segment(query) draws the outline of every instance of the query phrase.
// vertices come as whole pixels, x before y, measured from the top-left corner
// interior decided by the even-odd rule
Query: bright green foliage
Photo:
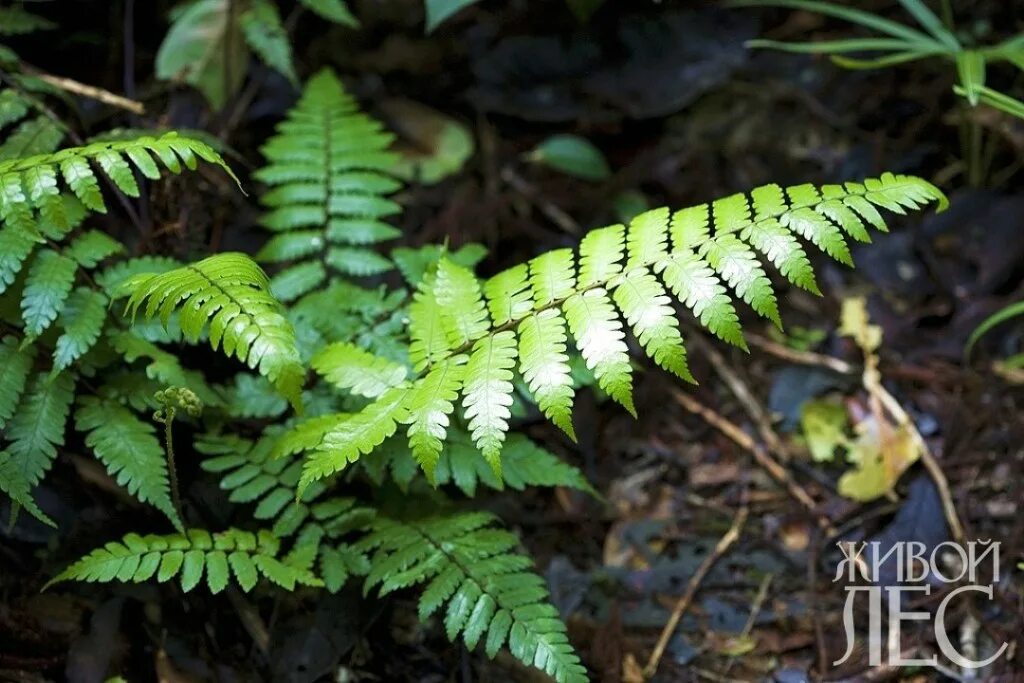
[[[436,612],[442,613],[447,637],[453,641],[460,635],[468,648],[473,649],[482,642],[488,656],[492,658],[505,643],[518,660],[547,672],[559,683],[581,683],[587,680],[586,672],[569,642],[558,612],[548,601],[548,591],[542,578],[528,570],[533,563],[528,557],[514,552],[519,543],[515,535],[491,526],[496,520],[488,513],[457,514],[410,521],[378,517],[369,536],[359,543],[359,547],[374,550],[365,586],[366,590],[378,587],[382,595],[417,584],[426,584],[419,602],[419,615],[424,620]]]
[[[34,208],[60,222],[63,209],[58,191],[62,180],[88,210],[106,212],[96,174],[91,163],[95,163],[119,190],[132,197],[139,196],[139,190],[126,158],[145,178],[158,179],[160,172],[154,157],[172,173],[180,173],[183,165],[193,171],[197,166],[197,158],[219,166],[234,176],[218,154],[205,143],[170,132],[157,138],[143,137],[126,141],[100,142],[81,147],[67,148],[55,153],[0,162],[0,202],[0,219],[31,231],[30,214],[24,213]]]
[[[390,388],[402,384],[406,377],[407,371],[405,366],[389,360],[375,356],[350,343],[338,342],[322,348],[311,360],[311,367],[333,385],[342,390],[356,395],[372,398],[378,397]]]
[[[69,580],[92,582],[130,581],[138,583],[154,579],[161,584],[179,576],[182,589],[187,592],[204,582],[212,594],[220,593],[233,581],[245,592],[252,590],[260,576],[288,590],[294,590],[296,585],[323,586],[322,582],[308,570],[282,561],[279,541],[270,533],[262,531],[257,534],[235,529],[213,534],[201,529],[190,529],[186,533],[163,536],[128,534],[120,541],[111,542],[78,560],[50,581],[47,585]]]
[[[142,502],[151,504],[166,515],[178,530],[184,530],[170,496],[167,467],[163,447],[155,435],[155,427],[150,423],[144,421],[127,408],[115,402],[102,400],[95,397],[82,397],[75,411],[75,428],[85,435],[85,443],[106,467],[111,476],[116,478],[117,483]]]
[[[776,295],[763,261],[768,261],[791,283],[817,293],[813,274],[801,238],[840,262],[850,263],[845,237],[867,239],[866,223],[883,231],[886,226],[877,207],[900,213],[934,201],[943,209],[947,200],[936,188],[919,178],[886,174],[879,178],[844,185],[780,187],[773,185],[673,213],[658,208],[635,217],[628,228],[614,226],[593,231],[581,242],[578,271],[576,255],[567,248],[549,252],[480,284],[469,270],[444,259],[422,282],[409,308],[410,359],[420,375],[392,388],[360,412],[336,417],[313,446],[299,488],[337,471],[376,448],[403,423],[409,424],[410,447],[431,478],[458,393],[475,443],[497,474],[512,401],[513,370],[517,365],[542,411],[572,437],[571,408],[573,391],[566,359],[569,334],[603,390],[633,413],[632,370],[626,338],[627,325],[656,364],[691,382],[681,332],[673,311],[673,297],[691,310],[699,323],[725,341],[745,348],[734,301],[742,300],[763,317],[780,325]],[[468,353],[468,360],[456,379],[437,370]]]
[[[301,407],[301,389],[306,373],[300,360],[292,326],[283,315],[283,307],[269,294],[269,279],[248,256],[237,253],[222,253],[184,267],[156,275],[137,275],[131,281],[128,309],[133,317],[142,309],[145,317],[150,318],[158,314],[165,328],[174,310],[180,310],[179,321],[186,339],[195,343],[209,320],[209,341],[215,350],[222,346],[225,354],[235,356],[266,377],[297,409]]]
[[[272,188],[260,198],[269,211],[262,219],[263,225],[275,234],[256,257],[262,262],[292,264],[273,279],[272,291],[284,301],[290,301],[323,284],[330,272],[348,276],[372,275],[389,270],[393,264],[367,246],[398,237],[400,231],[381,220],[398,212],[400,207],[386,197],[402,185],[388,174],[398,159],[388,148],[394,139],[378,122],[359,112],[357,105],[334,74],[326,69],[309,79],[301,98],[261,150],[269,163],[255,175]]]

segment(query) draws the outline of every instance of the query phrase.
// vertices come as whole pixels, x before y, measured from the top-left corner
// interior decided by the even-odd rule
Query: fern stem
[[[173,506],[180,520],[184,520],[183,512],[180,495],[173,445],[173,434],[172,426],[175,412],[173,406],[167,409],[166,419],[163,420],[167,456],[168,475],[169,485]]]

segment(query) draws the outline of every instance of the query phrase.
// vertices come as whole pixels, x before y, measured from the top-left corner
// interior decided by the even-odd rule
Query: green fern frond
[[[8,442],[0,457],[1,480],[0,487],[14,496],[26,496],[42,479],[51,466],[57,454],[57,448],[65,442],[65,427],[74,393],[74,380],[68,372],[51,379],[46,374],[38,373],[30,382],[19,404],[19,408],[9,421],[3,436]],[[44,521],[49,521],[35,512],[39,509],[32,505],[25,508]]]
[[[209,343],[215,350],[222,347],[225,354],[234,356],[269,379],[296,409],[301,409],[301,389],[305,376],[305,370],[300,360],[293,329],[283,314],[283,306],[269,294],[269,281],[261,269],[247,256],[237,253],[226,253],[213,256],[193,264],[157,275],[140,275],[132,278],[130,285],[132,291],[127,307],[133,318],[142,308],[144,317],[151,318],[158,314],[165,327],[175,309],[180,311],[179,321],[186,338],[194,344],[209,321]]]
[[[139,189],[132,171],[133,166],[145,177],[156,180],[161,175],[154,157],[171,172],[180,173],[183,165],[191,170],[196,169],[200,159],[219,166],[238,182],[233,173],[217,152],[202,142],[170,132],[156,138],[146,136],[127,141],[97,142],[86,146],[67,148],[54,153],[18,158],[0,162],[0,217],[7,223],[34,234],[31,218],[34,209],[60,224],[63,213],[60,191],[62,182],[90,211],[105,212],[106,208],[92,163],[97,166],[119,190],[132,197],[139,197]]]
[[[492,527],[496,518],[486,513],[464,513],[406,522],[380,516],[374,523],[372,533],[358,544],[359,549],[374,550],[364,590],[378,588],[382,595],[419,584],[425,584],[419,603],[419,616],[423,620],[442,610],[446,634],[453,642],[459,635],[470,650],[483,641],[486,654],[493,658],[505,643],[516,658],[547,673],[560,683],[583,683],[588,680],[586,671],[568,640],[565,627],[557,611],[548,601],[548,592],[543,579],[529,570],[532,564],[529,558],[514,552],[519,543],[515,535]]]
[[[369,398],[376,398],[389,389],[403,383],[407,373],[406,367],[387,359],[375,356],[350,343],[340,342],[323,347],[310,361],[311,367],[319,374],[336,387],[352,394]]]
[[[262,530],[256,534],[235,529],[213,534],[201,529],[190,529],[186,533],[163,536],[128,534],[120,541],[110,542],[86,555],[52,579],[46,587],[63,581],[106,582],[118,581],[138,583],[154,579],[161,584],[179,576],[182,589],[187,592],[204,582],[212,594],[220,593],[233,581],[245,592],[252,590],[260,576],[288,590],[294,590],[297,585],[322,586],[323,582],[309,571],[283,562],[280,556],[280,543],[271,533]]]
[[[398,159],[388,148],[394,138],[378,122],[359,112],[357,104],[330,70],[323,70],[308,80],[301,98],[261,150],[269,163],[255,175],[272,188],[260,200],[270,211],[261,219],[264,226],[276,234],[257,255],[257,260],[268,263],[295,263],[273,279],[272,291],[288,302],[324,283],[328,269],[345,276],[374,275],[392,268],[390,261],[366,247],[399,236],[399,231],[382,220],[398,212],[401,208],[387,197],[402,185],[388,174]]]
[[[12,416],[21,399],[29,374],[32,368],[35,352],[34,347],[19,348],[18,340],[12,335],[6,335],[0,341],[0,430],[3,430],[7,422]]]
[[[108,298],[101,292],[84,287],[80,287],[70,294],[59,316],[59,325],[64,331],[57,340],[53,356],[53,374],[58,373],[68,368],[94,346],[99,339],[107,317]]]
[[[79,400],[75,412],[75,428],[85,435],[85,443],[105,466],[111,476],[141,502],[150,504],[165,514],[180,532],[184,528],[171,500],[167,465],[163,447],[155,435],[155,428],[118,403],[89,396]]]
[[[691,310],[698,322],[722,340],[746,348],[733,301],[742,300],[763,317],[780,325],[776,293],[762,261],[770,262],[792,284],[817,292],[801,238],[840,262],[850,262],[844,235],[863,240],[866,223],[882,230],[886,227],[878,208],[903,213],[934,201],[944,210],[947,200],[937,188],[919,178],[886,174],[876,179],[817,188],[806,184],[784,189],[773,185],[673,213],[661,208],[637,216],[628,227],[612,226],[591,232],[581,242],[578,261],[572,250],[559,248],[480,283],[470,271],[444,258],[422,282],[409,307],[409,357],[419,375],[388,391],[383,398],[328,428],[308,458],[300,487],[337,471],[369,452],[396,431],[396,421],[420,426],[407,432],[425,470],[431,476],[450,409],[437,399],[435,370],[448,360],[470,354],[458,387],[451,383],[444,394],[461,393],[464,416],[485,459],[499,473],[501,445],[507,430],[515,364],[546,415],[572,437],[571,412],[573,389],[569,379],[566,347],[570,335],[600,387],[633,414],[632,369],[626,337],[627,325],[647,355],[665,369],[691,382],[684,344],[673,309],[673,298]],[[430,423],[408,418],[422,413],[432,416]]]
[[[351,498],[323,497],[327,487],[318,484],[307,489],[299,501],[295,500],[295,487],[301,473],[301,462],[294,457],[273,458],[273,439],[265,438],[253,443],[235,436],[206,436],[196,444],[197,450],[210,456],[201,463],[202,470],[220,475],[220,488],[228,492],[231,503],[255,505],[253,517],[259,521],[272,523],[272,534],[279,538],[297,537],[295,548],[306,545],[314,560],[319,552],[322,576],[329,591],[337,592],[350,575],[366,574],[366,558],[337,540],[345,534],[366,528],[373,516],[373,510],[360,506]]]
[[[276,4],[270,0],[254,0],[251,6],[240,15],[239,20],[246,42],[256,55],[268,66],[284,75],[294,84],[298,82],[293,63],[291,46]]]

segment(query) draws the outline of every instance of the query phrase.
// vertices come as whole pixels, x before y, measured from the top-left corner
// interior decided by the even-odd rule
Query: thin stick
[[[740,637],[745,639],[749,637],[752,630],[767,598],[769,589],[775,575],[773,574],[767,574],[762,580],[756,595],[746,622],[741,632]],[[730,672],[737,659],[737,656],[730,656],[725,667],[721,672],[723,676],[727,676]]]
[[[922,462],[932,479],[938,491],[946,520],[949,525],[951,534],[956,542],[962,544],[965,538],[965,533],[957,512],[947,479],[939,464],[913,421],[900,404],[884,386],[880,383],[873,388],[881,402],[899,423],[905,426],[919,451]]]
[[[676,604],[670,617],[663,630],[656,646],[643,670],[643,674],[646,680],[652,678],[656,672],[661,659],[668,644],[679,622],[692,601],[700,585],[712,567],[728,550],[738,539],[749,512],[748,508],[745,504],[736,515],[730,528],[721,538],[716,545],[712,553],[706,557],[688,583],[685,591]]]
[[[820,527],[831,535],[837,532],[829,519],[821,514],[815,501],[792,477],[787,470],[770,455],[763,446],[757,443],[738,426],[713,410],[705,406],[688,394],[678,389],[673,389],[672,394],[675,400],[687,410],[698,415],[744,449],[750,452],[761,467],[779,483],[785,487],[788,493],[806,509],[814,515]]]
[[[859,371],[854,365],[840,359],[810,351],[802,351],[788,347],[756,334],[747,332],[745,336],[749,343],[772,355],[791,362],[806,365],[820,366],[841,374],[855,374]]]
[[[781,458],[784,462],[790,460],[792,455],[772,426],[770,417],[755,397],[748,386],[726,361],[720,352],[710,344],[706,342],[702,335],[696,333],[691,336],[690,342],[694,346],[709,359],[718,375],[722,378],[730,390],[739,401],[755,424],[762,438],[769,450]]]
[[[570,234],[576,234],[580,233],[580,227],[572,217],[559,207],[542,196],[540,192],[531,184],[519,175],[510,167],[504,167],[499,174],[501,179],[535,205],[537,209],[562,230]]]
[[[145,114],[145,107],[143,103],[111,92],[104,89],[79,82],[69,78],[48,74],[26,64],[21,64],[24,71],[55,87],[64,91],[91,99],[140,115]]]

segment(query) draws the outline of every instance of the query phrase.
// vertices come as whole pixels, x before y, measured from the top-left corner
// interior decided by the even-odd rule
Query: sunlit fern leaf
[[[465,377],[467,356],[459,355],[438,364],[421,380],[416,384],[408,398],[408,413],[405,419],[409,426],[407,431],[411,455],[421,467],[429,481],[433,484],[436,464],[441,454],[452,414]]]
[[[88,268],[93,268],[106,258],[123,252],[124,248],[122,244],[105,234],[95,230],[89,230],[76,237],[68,246],[66,254],[81,266]]]
[[[373,532],[356,546],[360,549],[372,550],[371,569],[365,583],[365,591],[377,588],[382,595],[419,584],[425,584],[419,603],[420,618],[424,620],[437,611],[443,612],[445,632],[451,641],[461,636],[469,650],[483,642],[488,656],[493,658],[506,643],[514,656],[525,664],[539,668],[560,683],[584,683],[587,679],[586,671],[568,640],[565,627],[556,609],[550,604],[548,591],[542,578],[530,571],[532,563],[528,557],[514,552],[519,543],[514,534],[494,528],[495,518],[486,513],[457,513],[408,522],[380,516],[374,524]]]
[[[315,451],[306,459],[298,487],[299,495],[312,483],[336,472],[378,447],[384,440],[394,434],[399,423],[405,420],[408,413],[406,405],[407,387],[399,386],[388,390],[375,401],[358,413],[342,417],[325,431]]]
[[[309,571],[286,564],[280,560],[280,542],[269,532],[261,531],[256,534],[235,529],[212,534],[203,529],[190,529],[186,533],[161,536],[129,534],[120,541],[113,541],[81,558],[51,580],[46,586],[69,580],[106,583],[115,581],[140,583],[154,579],[161,584],[179,576],[182,589],[187,592],[204,582],[211,593],[219,593],[233,582],[246,592],[252,590],[260,576],[288,590],[294,590],[296,585],[323,586],[322,582]]]
[[[406,378],[407,371],[405,366],[369,353],[350,343],[338,342],[324,347],[311,359],[310,364],[314,370],[337,388],[356,395],[371,398],[379,396],[392,387],[400,385]]]
[[[238,181],[218,153],[203,142],[170,132],[157,138],[145,136],[125,141],[103,141],[80,147],[66,148],[54,153],[15,158],[0,162],[0,200],[4,205],[0,216],[9,222],[8,214],[14,211],[24,211],[52,198],[52,181],[59,189],[61,180],[88,209],[105,213],[106,208],[95,172],[90,162],[95,163],[119,190],[130,196],[138,196],[139,190],[127,159],[145,176],[151,178],[159,177],[159,171],[153,160],[153,155],[171,172],[180,173],[183,165],[192,171],[198,166],[197,158],[219,166]]]
[[[480,284],[470,271],[442,257],[434,272],[426,272],[409,307],[409,358],[420,377],[410,379],[406,389],[390,389],[389,408],[374,403],[356,419],[346,418],[333,450],[315,444],[304,479],[307,483],[343,468],[395,432],[394,417],[410,410],[409,398],[434,368],[454,357],[470,354],[460,388],[464,413],[479,448],[495,469],[500,465],[500,449],[507,425],[513,367],[517,366],[545,415],[571,435],[572,388],[567,375],[565,326],[601,388],[632,413],[632,370],[624,322],[631,328],[644,352],[665,369],[691,381],[682,336],[672,310],[674,299],[689,308],[698,322],[724,341],[746,348],[734,302],[741,300],[766,319],[780,325],[777,296],[764,264],[773,263],[788,281],[811,292],[818,290],[803,243],[810,243],[834,259],[846,262],[848,253],[843,234],[860,239],[863,221],[879,229],[886,227],[877,207],[903,211],[935,201],[941,211],[948,204],[940,191],[923,179],[887,173],[876,179],[817,188],[805,184],[784,189],[774,185],[671,213],[661,208],[638,215],[628,226],[613,226],[592,231],[581,242],[578,260],[571,249],[558,249],[511,268]],[[432,440],[422,459],[425,468],[434,467],[438,444]],[[340,447],[341,436],[353,435],[358,446]],[[441,422],[435,422],[435,438],[442,440]]]
[[[382,219],[399,212],[400,206],[386,197],[401,188],[401,183],[389,174],[398,158],[389,150],[393,137],[382,125],[359,111],[357,104],[330,70],[323,70],[309,79],[297,104],[291,109],[273,137],[261,148],[268,164],[254,175],[272,188],[260,198],[269,211],[262,217],[263,226],[276,233],[256,256],[261,262],[293,264],[275,279],[274,289],[289,301],[322,284],[327,270],[346,276],[370,276],[393,269],[391,262],[368,247],[397,237],[401,233]],[[317,8],[334,17],[341,17],[345,7],[336,1]]]
[[[141,502],[151,504],[167,516],[178,530],[183,530],[182,523],[172,503],[170,492],[167,465],[163,447],[157,438],[152,424],[141,419],[131,411],[118,403],[87,396],[79,400],[74,416],[76,430],[85,434],[85,443],[105,466],[111,476]]]
[[[507,329],[485,337],[475,344],[466,366],[463,405],[473,440],[496,475],[500,478],[501,468],[500,453],[508,428],[508,421],[511,416],[513,369],[515,365],[516,347],[515,334]]]
[[[69,296],[59,316],[59,325],[63,331],[56,343],[53,355],[53,373],[58,373],[69,367],[93,347],[100,337],[107,315],[107,299],[102,292],[81,286]]]
[[[172,311],[178,310],[182,330],[189,341],[195,343],[208,323],[210,345],[216,350],[221,346],[225,354],[235,356],[269,379],[297,410],[301,407],[301,388],[306,375],[296,345],[293,328],[283,314],[283,307],[268,292],[269,281],[261,269],[247,256],[237,253],[222,253],[184,267],[156,275],[137,275],[130,282],[132,292],[127,307],[133,318],[141,311],[148,318],[158,315],[166,327]]]
[[[17,410],[8,423],[4,435],[8,442],[4,450],[8,464],[3,465],[3,474],[10,479],[0,487],[21,495],[32,490],[42,479],[51,466],[57,454],[57,447],[63,445],[65,440],[65,425],[74,393],[74,379],[67,373],[52,379],[40,372],[31,381],[25,391]]]

